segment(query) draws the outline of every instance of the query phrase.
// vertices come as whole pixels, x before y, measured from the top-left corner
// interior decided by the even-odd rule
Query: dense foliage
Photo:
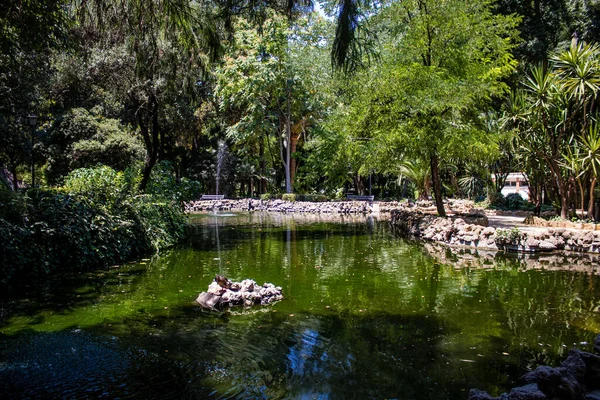
[[[16,195],[4,189],[0,190],[0,225],[1,283],[16,278],[42,276],[54,271],[78,271],[121,262],[151,252],[155,252],[173,245],[183,237],[185,222],[180,203],[174,197],[180,196],[168,190],[158,190],[153,194],[136,194],[136,188],[141,177],[131,171],[119,172],[106,166],[92,169],[79,169],[72,172],[66,177],[64,185],[55,189],[41,189],[31,190],[24,196]],[[168,178],[155,176],[153,182]]]

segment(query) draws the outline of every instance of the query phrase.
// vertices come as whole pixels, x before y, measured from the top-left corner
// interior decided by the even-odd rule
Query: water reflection
[[[599,278],[595,273],[565,264],[563,270],[536,269],[524,260],[451,251],[396,239],[388,230],[385,222],[355,216],[337,220],[256,213],[224,218],[199,216],[189,243],[182,248],[142,262],[51,282],[39,292],[5,301],[0,322],[0,393],[8,393],[13,397],[60,397],[59,392],[72,397],[218,398],[374,398],[439,399],[465,398],[470,386],[498,393],[513,385],[520,375],[540,362],[556,364],[574,344],[585,349],[600,329],[598,309],[600,296]],[[287,299],[273,306],[248,309],[238,308],[223,314],[202,311],[192,302],[218,272],[236,280],[247,278],[282,285]]]

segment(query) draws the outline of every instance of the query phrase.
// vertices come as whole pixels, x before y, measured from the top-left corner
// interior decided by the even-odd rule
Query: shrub
[[[506,207],[506,199],[504,195],[500,192],[490,190],[488,194],[488,198],[487,199],[489,203],[490,206],[496,208],[501,208],[499,209]]]
[[[128,127],[124,126],[117,120],[95,116],[83,108],[73,108],[59,118],[51,129],[42,149],[47,161],[45,172],[47,180],[52,184],[59,182],[67,174],[77,168],[88,168],[101,164],[109,166],[118,170],[123,170],[135,164],[135,162],[143,160],[145,153],[143,142]]]
[[[138,177],[130,171],[125,173],[117,172],[108,167],[72,171],[67,178],[64,186],[56,190],[29,190],[25,196],[10,196],[3,193],[0,197],[0,283],[23,277],[40,277],[48,273],[60,270],[75,270],[80,271],[125,261],[152,251],[158,251],[174,245],[184,237],[185,219],[180,202],[173,199],[172,192],[163,192],[159,194],[135,194],[134,184]]]
[[[318,202],[324,202],[328,201],[328,197],[322,194],[301,194],[297,200],[297,201]]]
[[[295,194],[291,193],[282,195],[282,200],[287,201],[293,202],[297,201],[304,202],[327,202],[327,196],[320,194]]]
[[[509,229],[497,229],[496,231],[495,242],[499,245],[519,245],[524,237],[523,233],[516,227]]]
[[[260,199],[263,200],[269,200],[282,199],[282,195],[280,194],[276,194],[266,193],[261,195],[260,194]]]
[[[118,199],[127,194],[128,187],[123,173],[118,172],[107,166],[101,166],[94,168],[84,168],[75,170],[68,174],[62,187],[64,192],[86,199],[99,206],[105,206],[110,209],[115,206]]]
[[[518,193],[512,193],[505,197],[505,199],[506,207],[510,210],[524,210],[528,208],[528,202],[521,197]]]
[[[285,193],[287,194],[283,194],[281,198],[284,201],[295,202],[297,199],[297,195],[292,193]]]

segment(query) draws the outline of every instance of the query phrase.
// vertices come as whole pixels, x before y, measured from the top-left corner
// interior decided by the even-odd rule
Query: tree
[[[538,0],[530,1],[508,0],[499,0],[494,7],[494,11],[506,15],[517,14],[523,17],[519,26],[520,35],[523,40],[515,50],[515,56],[520,60],[534,64],[546,61],[550,55],[554,53],[576,33],[580,39],[591,42],[600,40],[600,3],[595,0]]]
[[[103,118],[91,115],[85,108],[72,109],[56,121],[53,127],[51,128],[43,150],[46,160],[46,176],[48,183],[55,184],[61,181],[63,177],[75,169],[94,167],[99,164],[111,167],[118,171],[122,171],[138,162],[142,161],[144,156],[144,147],[139,137],[122,125],[115,119]]]
[[[492,14],[490,1],[463,2],[451,1],[415,0],[393,3],[379,14],[381,36],[386,38],[381,62],[361,75],[362,88],[352,102],[347,125],[358,138],[374,132],[374,143],[393,143],[402,156],[427,160],[431,172],[432,186],[438,214],[444,216],[445,212],[442,200],[442,186],[440,178],[440,162],[449,158],[458,159],[467,157],[473,160],[487,157],[496,147],[493,138],[483,130],[482,110],[491,97],[505,93],[506,87],[500,79],[514,69],[515,63],[509,53],[516,38],[515,27],[519,19]]]
[[[540,65],[532,68],[530,75],[526,77],[523,83],[523,93],[513,97],[520,100],[511,103],[507,109],[508,114],[506,119],[517,130],[519,143],[522,148],[544,161],[542,168],[549,168],[558,193],[562,218],[568,218],[568,210],[572,183],[582,171],[588,171],[594,161],[595,145],[593,122],[596,118],[596,99],[600,86],[600,53],[597,45],[581,43],[574,37],[568,49],[555,54],[550,60],[550,66]],[[578,161],[571,159],[582,145],[589,158],[582,158]],[[595,182],[591,181],[590,196],[592,200]],[[573,166],[579,162],[586,162],[590,165]],[[593,199],[590,206],[593,211]]]
[[[83,40],[93,46],[93,51],[88,54],[92,60],[90,66],[100,82],[104,83],[104,90],[111,92],[123,102],[129,111],[129,121],[134,123],[144,142],[146,150],[146,157],[140,189],[146,188],[152,169],[159,159],[164,159],[170,138],[176,133],[167,130],[165,123],[167,104],[175,98],[185,97],[192,103],[198,82],[211,61],[215,60],[219,53],[220,43],[215,17],[210,4],[193,3],[188,0],[117,0],[109,2],[98,0],[76,2],[78,15],[84,32]]]
[[[298,54],[309,46],[317,46],[321,36],[315,34],[320,22],[314,14],[315,22],[304,19],[296,20],[292,26],[288,20],[272,12],[263,22],[261,35],[253,25],[246,20],[239,20],[234,40],[223,64],[216,70],[217,82],[215,92],[220,104],[221,111],[234,115],[228,126],[228,135],[240,143],[259,142],[259,146],[265,146],[266,139],[271,135],[275,136],[279,145],[280,158],[284,171],[286,192],[291,193],[297,166],[296,152],[301,139],[323,112],[323,107],[318,107],[320,97],[310,86],[313,79],[319,78],[310,74],[315,68],[306,69],[306,54]]]
[[[39,1],[5,2],[0,3],[0,75],[0,162],[7,162],[13,175],[13,187],[17,190],[17,166],[29,161],[33,166],[36,161],[33,157],[33,144],[31,138],[31,129],[26,120],[27,115],[41,113],[51,75],[50,58],[53,49],[62,49],[66,47],[67,35],[69,24],[64,7],[66,1],[60,0],[37,0]]]

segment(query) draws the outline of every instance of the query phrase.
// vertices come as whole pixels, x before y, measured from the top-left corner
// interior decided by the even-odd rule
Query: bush
[[[61,181],[66,174],[78,168],[88,168],[101,164],[109,166],[118,170],[123,170],[144,159],[145,153],[144,145],[140,138],[127,127],[122,125],[118,120],[95,116],[85,109],[81,108],[73,108],[57,120],[53,127],[49,130],[49,134],[42,147],[42,151],[47,161],[45,172],[46,177],[49,183],[54,184]]]
[[[107,166],[93,169],[76,170],[69,174],[64,187],[54,190],[29,190],[25,196],[10,196],[3,193],[0,199],[0,284],[16,278],[40,277],[58,270],[82,271],[129,260],[151,251],[158,251],[174,245],[184,237],[185,217],[180,203],[172,199],[172,195],[136,194],[133,183],[139,179],[132,172],[123,173],[114,171]]]
[[[201,185],[199,182],[183,178],[179,183],[175,178],[171,164],[167,161],[163,161],[156,165],[152,171],[149,183],[145,193],[154,195],[160,198],[180,202],[190,201],[199,198],[201,193]]]
[[[519,245],[524,237],[523,233],[516,227],[509,229],[496,229],[496,235],[495,242],[499,245]]]
[[[506,207],[506,199],[504,195],[500,192],[495,192],[497,191],[490,190],[487,197],[487,201],[488,201],[490,206],[496,208],[502,208]]]
[[[291,193],[282,195],[282,200],[287,201],[293,202],[297,201],[304,202],[327,202],[327,196],[319,194],[295,194]]]
[[[62,187],[62,191],[79,197],[84,198],[98,206],[104,206],[110,209],[115,206],[119,198],[126,195],[129,188],[126,184],[125,175],[106,166],[102,166],[94,168],[84,168],[75,170],[68,174]]]
[[[282,195],[281,194],[277,194],[265,193],[266,194],[261,194],[260,197],[261,200],[270,200],[281,199],[282,197]]]
[[[524,210],[528,209],[528,202],[521,197],[518,193],[512,193],[505,197],[505,199],[506,207],[510,210]]]

